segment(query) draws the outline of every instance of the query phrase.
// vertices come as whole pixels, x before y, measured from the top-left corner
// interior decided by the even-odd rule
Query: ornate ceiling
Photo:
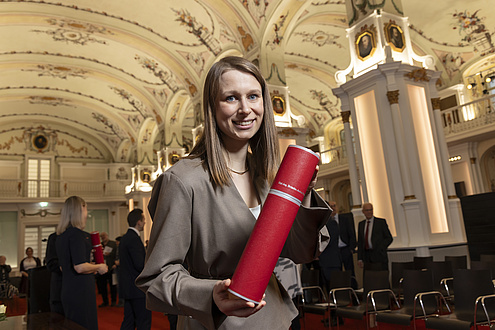
[[[193,114],[201,101],[201,87],[207,70],[216,59],[228,55],[240,55],[259,62],[261,68],[271,84],[286,84],[290,92],[290,105],[293,113],[306,116],[306,124],[315,135],[322,135],[325,126],[339,116],[339,103],[330,90],[336,86],[334,73],[349,66],[349,45],[346,35],[348,20],[345,1],[319,0],[192,0],[102,1],[98,0],[16,1],[2,0],[0,8],[0,158],[24,156],[27,140],[41,131],[48,136],[61,159],[114,162],[142,162],[153,157],[156,150],[164,146],[192,145],[191,130],[199,119]],[[416,52],[421,55],[430,54],[436,58],[436,69],[443,72],[439,86],[444,88],[463,81],[463,76],[489,70],[495,65],[491,36],[495,29],[495,7],[488,1],[446,0],[442,1],[402,0],[402,8],[411,25],[411,37]],[[380,1],[354,0],[355,15],[360,15]]]

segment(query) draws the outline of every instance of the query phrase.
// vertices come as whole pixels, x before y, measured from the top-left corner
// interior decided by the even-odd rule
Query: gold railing
[[[88,180],[82,181],[68,180],[38,180],[16,179],[0,179],[0,198],[48,198],[67,197],[73,195],[77,195],[83,197],[124,197],[125,193],[125,186],[131,183],[123,180],[95,181]]]

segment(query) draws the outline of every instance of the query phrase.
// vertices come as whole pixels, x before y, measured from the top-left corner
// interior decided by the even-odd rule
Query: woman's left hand
[[[257,312],[266,305],[266,302],[263,300],[257,305],[252,302],[249,302],[239,298],[230,298],[227,290],[231,283],[231,279],[227,279],[222,281],[218,281],[214,287],[213,292],[213,298],[214,302],[220,311],[224,314],[228,316],[247,317]]]
[[[314,172],[313,176],[307,190],[302,202],[302,205],[306,207],[310,207],[311,192],[314,187],[316,186],[318,173],[319,169],[319,166],[317,165]]]

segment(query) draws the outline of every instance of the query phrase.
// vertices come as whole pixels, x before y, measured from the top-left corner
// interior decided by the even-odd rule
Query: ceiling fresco
[[[349,66],[349,41],[345,33],[350,20],[358,20],[374,7],[395,10],[409,19],[411,40],[415,50],[420,55],[429,54],[434,56],[437,70],[442,72],[439,89],[463,82],[466,76],[491,71],[495,64],[495,56],[491,38],[495,30],[495,7],[485,0],[466,1],[456,0],[435,1],[419,0],[351,0],[347,1],[317,0],[150,0],[144,2],[125,0],[108,2],[95,0],[19,1],[0,0],[0,158],[20,156],[34,132],[43,131],[50,139],[51,151],[65,159],[111,162],[138,162],[151,157],[137,151],[154,152],[169,145],[192,144],[192,130],[201,119],[194,112],[201,100],[202,83],[208,69],[218,58],[229,55],[239,55],[257,61],[269,82],[289,86],[291,111],[306,118],[305,124],[314,136],[323,135],[326,126],[340,118],[338,101],[331,91],[336,85],[334,74]]]

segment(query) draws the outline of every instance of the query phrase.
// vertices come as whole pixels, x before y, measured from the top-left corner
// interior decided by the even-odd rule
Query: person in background
[[[64,315],[63,305],[61,300],[62,278],[62,271],[61,271],[57,255],[56,247],[57,233],[55,232],[50,235],[48,239],[45,259],[47,268],[51,271],[50,284],[50,296],[49,300],[50,304],[50,311],[58,313]]]
[[[150,310],[146,309],[146,296],[135,284],[136,277],[140,274],[144,267],[146,253],[144,245],[141,239],[140,234],[145,225],[145,217],[141,209],[136,208],[129,213],[127,219],[129,227],[126,233],[122,238],[119,246],[120,266],[120,289],[123,295],[124,301],[124,317],[120,328],[124,330],[131,329],[151,329],[152,314]]]
[[[277,132],[268,87],[258,68],[245,58],[228,56],[213,64],[206,77],[203,94],[203,106],[205,122],[204,131],[189,156],[178,161],[155,181],[148,208],[153,221],[144,269],[135,282],[147,294],[147,308],[164,313],[179,315],[178,329],[287,329],[298,312],[291,299],[273,273],[270,279],[263,300],[257,304],[238,298],[230,299],[228,290],[233,273],[256,222],[278,169],[280,159]],[[314,259],[323,249],[328,237],[325,224],[332,211],[313,189],[316,182],[317,169],[309,188],[304,194],[303,201],[281,254],[297,263],[306,263]],[[182,265],[186,261],[188,270]]]
[[[100,233],[101,242],[103,249],[104,259],[109,271],[102,275],[97,275],[96,279],[98,290],[102,297],[103,301],[98,307],[105,307],[109,306],[108,291],[108,286],[110,286],[111,307],[115,307],[117,304],[117,286],[113,282],[112,275],[115,268],[116,267],[115,262],[117,250],[116,246],[116,242],[109,240],[108,233],[104,232]]]
[[[98,324],[96,302],[96,295],[94,273],[103,274],[109,271],[107,264],[96,264],[90,263],[91,257],[92,246],[90,234],[84,231],[87,219],[87,204],[83,199],[77,196],[72,196],[67,198],[62,208],[60,221],[57,228],[56,250],[62,272],[62,281],[61,300],[66,318],[73,321],[78,324],[89,329],[98,329]]]
[[[374,217],[373,206],[371,203],[363,203],[362,211],[366,219],[361,221],[358,226],[358,265],[365,270],[370,269],[372,263],[378,265],[381,270],[388,270],[388,262],[387,247],[393,242],[393,238],[389,230],[386,220],[382,218],[378,218]]]
[[[28,270],[33,268],[40,267],[41,267],[41,260],[38,258],[33,256],[33,250],[31,247],[27,247],[25,253],[28,256],[21,260],[20,264],[21,280],[19,292],[27,294],[28,292]]]
[[[14,295],[18,294],[18,290],[15,286],[10,283],[10,273],[12,269],[10,265],[6,264],[6,258],[4,255],[0,255],[0,298],[12,298]]]
[[[351,285],[353,289],[357,289],[357,281],[355,276],[354,259],[353,255],[356,249],[357,243],[353,214],[351,212],[347,213],[338,213],[338,204],[334,201],[330,201],[329,205],[332,210],[332,219],[336,221],[339,229],[338,240],[338,245],[342,264],[345,270],[350,270],[352,275],[352,281]]]

